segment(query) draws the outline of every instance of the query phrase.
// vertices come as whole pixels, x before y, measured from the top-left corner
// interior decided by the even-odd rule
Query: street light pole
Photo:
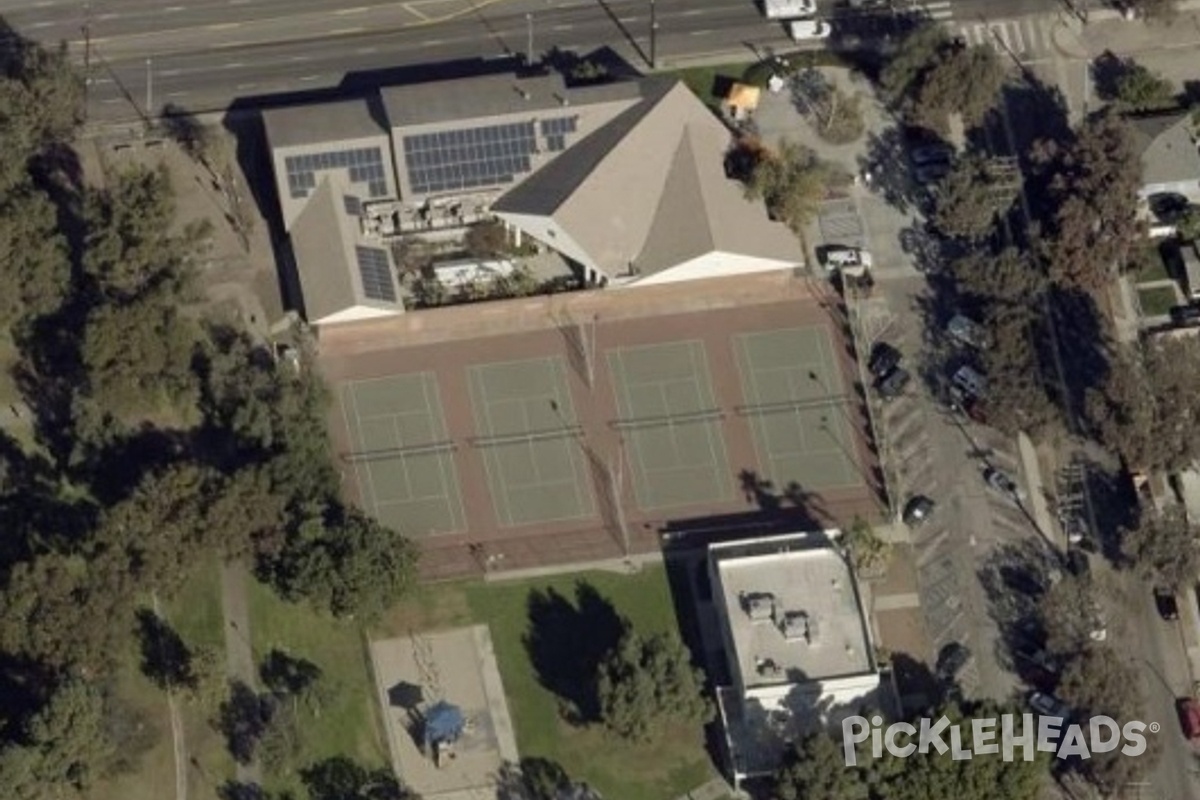
[[[148,57],[145,62],[146,66],[146,107],[147,121],[152,120],[154,116],[153,109],[152,61],[152,59]]]
[[[652,70],[657,68],[657,36],[658,26],[656,14],[656,4],[655,0],[650,0],[650,66]]]
[[[527,64],[531,66],[534,61],[534,56],[533,49],[534,45],[533,38],[533,13],[526,13],[527,29]]]

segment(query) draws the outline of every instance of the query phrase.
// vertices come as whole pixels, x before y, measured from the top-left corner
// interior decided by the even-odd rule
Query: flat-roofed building
[[[838,721],[858,706],[878,705],[881,682],[869,626],[854,574],[840,553],[830,545],[837,532],[816,532],[757,538],[710,545],[708,566],[731,683],[717,690],[734,782],[773,773],[779,766],[788,745],[807,732]]]

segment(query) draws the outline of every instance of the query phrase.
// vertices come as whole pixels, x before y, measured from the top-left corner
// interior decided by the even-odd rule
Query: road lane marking
[[[714,32],[710,30],[696,30],[694,31],[690,31],[688,35],[695,36],[700,36],[709,35]]]
[[[239,27],[243,24],[239,22],[226,22],[206,25],[204,29],[213,31],[234,29]]]
[[[30,24],[26,27],[30,29],[40,29],[53,26],[56,22],[48,21],[42,21],[40,22],[35,22]]]
[[[123,98],[109,98],[101,101],[103,104],[108,105],[124,102]]]
[[[701,15],[706,12],[702,9],[691,9],[683,12],[678,16],[689,17]]]
[[[184,6],[170,6],[162,9],[163,13],[177,13],[185,10],[187,8]]]
[[[411,3],[404,3],[402,7],[407,11],[422,20],[429,20],[428,16],[419,10],[413,7],[416,4],[409,2]]]
[[[339,16],[364,13],[371,9],[368,7],[363,6],[359,7],[345,8],[334,11],[334,15]]]
[[[176,76],[183,73],[183,69],[173,68],[175,69],[161,70],[156,73],[160,76],[169,77]]]
[[[557,31],[565,31],[572,30],[575,26],[572,24],[563,24],[559,25],[553,26],[552,30]]]
[[[363,32],[367,29],[360,26],[358,27],[344,28],[331,31],[326,35],[330,36],[339,36],[355,34]]]
[[[378,52],[378,47],[361,47],[353,51],[357,54],[362,55],[372,54]]]
[[[186,90],[180,90],[167,93],[166,97],[179,97],[184,96],[190,94],[190,91]]]
[[[213,45],[214,48],[238,48],[240,47],[249,46],[250,43],[243,41],[228,41],[226,42],[220,42]]]
[[[245,64],[242,62],[230,62],[223,65],[223,69],[236,69],[245,67]]]
[[[445,40],[433,39],[423,41],[420,46],[424,47],[428,47],[439,46],[445,44]]]
[[[94,18],[99,21],[103,21],[115,19],[119,18],[121,14],[115,13],[103,13]]]
[[[244,83],[236,85],[235,89],[238,91],[242,91],[254,88],[259,84],[252,82],[250,83]]]
[[[308,82],[315,81],[319,80],[322,76],[320,75],[306,75],[298,78],[299,81],[304,82]]]
[[[288,60],[293,63],[307,62],[312,60],[312,56],[297,55],[295,56],[291,56]]]

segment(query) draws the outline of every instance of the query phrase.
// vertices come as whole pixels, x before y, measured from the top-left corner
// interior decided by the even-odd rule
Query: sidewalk
[[[1064,544],[1061,540],[1061,535],[1050,513],[1046,496],[1047,492],[1041,473],[1041,469],[1036,449],[1029,436],[1022,432],[1018,435],[1018,445],[1022,467],[1028,483],[1028,492],[1030,511],[1039,532],[1051,546],[1060,551],[1064,549]]]

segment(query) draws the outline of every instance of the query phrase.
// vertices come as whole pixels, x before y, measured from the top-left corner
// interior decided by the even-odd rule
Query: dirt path
[[[172,734],[174,763],[175,767],[176,789],[175,794],[176,800],[187,800],[188,790],[188,781],[187,770],[188,760],[184,730],[175,692],[168,688],[166,692],[168,704],[169,717]],[[162,617],[159,601],[157,595],[152,595],[153,610],[156,616]]]
[[[231,681],[239,681],[252,688],[257,688],[255,661],[250,636],[250,618],[246,588],[248,577],[244,564],[234,562],[223,565],[221,574],[222,601],[228,676]],[[251,783],[261,786],[262,776],[260,765],[255,760],[249,764],[236,764],[236,779],[242,784]]]

